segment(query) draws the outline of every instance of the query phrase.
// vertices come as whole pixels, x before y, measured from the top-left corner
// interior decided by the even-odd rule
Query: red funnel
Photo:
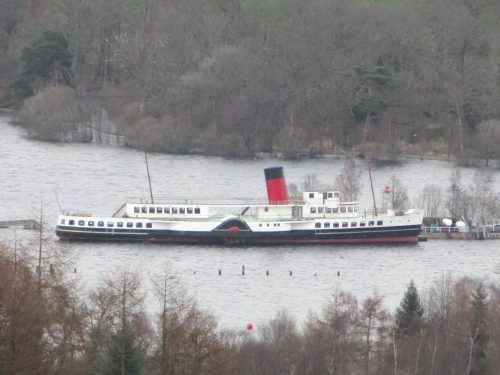
[[[283,167],[272,167],[264,169],[268,199],[270,204],[288,204],[288,197],[284,175],[283,171]]]

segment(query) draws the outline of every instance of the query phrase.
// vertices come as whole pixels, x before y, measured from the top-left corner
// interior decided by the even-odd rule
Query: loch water
[[[215,314],[222,328],[243,329],[248,321],[258,326],[285,310],[301,322],[309,313],[320,312],[336,290],[349,291],[361,300],[374,293],[383,296],[387,307],[392,310],[397,306],[409,282],[413,279],[422,294],[437,280],[449,274],[453,277],[468,276],[498,280],[500,273],[500,241],[431,240],[413,245],[359,245],[248,247],[230,247],[126,243],[59,242],[53,233],[60,208],[110,215],[129,198],[149,198],[149,189],[143,153],[114,145],[93,144],[49,143],[26,139],[18,127],[10,125],[8,117],[0,117],[0,221],[39,217],[41,204],[51,245],[65,253],[72,262],[67,275],[77,280],[83,293],[96,286],[105,275],[124,267],[142,274],[145,290],[151,290],[152,280],[162,275],[166,265],[172,274],[176,274],[201,306]],[[323,185],[332,185],[342,167],[343,159],[332,157],[294,161],[287,161],[270,158],[244,159],[228,159],[215,157],[153,154],[148,156],[153,190],[157,200],[175,198],[223,201],[229,199],[264,200],[266,196],[263,168],[283,164],[287,182],[301,185],[305,175],[314,173]],[[415,197],[425,185],[432,184],[448,189],[454,165],[451,161],[401,159],[397,164],[375,165],[372,172],[377,201],[381,203],[383,188],[394,174],[404,184],[410,197]],[[0,241],[11,243],[15,238],[27,244],[35,235],[34,231],[0,229]],[[360,207],[370,209],[372,205],[368,174],[364,171]],[[500,192],[500,169],[491,166],[491,187]],[[473,183],[475,168],[460,168],[464,185]],[[150,297],[147,308],[152,315],[159,306]],[[245,276],[241,271],[244,264]]]

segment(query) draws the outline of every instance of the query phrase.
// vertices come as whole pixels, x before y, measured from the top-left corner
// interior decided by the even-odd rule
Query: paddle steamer
[[[60,239],[73,240],[140,241],[158,242],[236,245],[332,244],[365,243],[417,243],[422,223],[422,213],[414,208],[401,213],[389,209],[384,213],[361,211],[357,202],[341,202],[340,192],[332,190],[304,191],[301,200],[289,201],[282,167],[272,167],[264,169],[268,200],[259,204],[221,204],[173,203],[155,203],[129,202],[125,204],[112,216],[96,216],[78,213],[65,213],[59,216],[55,232]]]

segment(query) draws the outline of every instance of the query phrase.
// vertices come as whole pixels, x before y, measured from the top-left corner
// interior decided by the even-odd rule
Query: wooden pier
[[[23,220],[12,220],[0,221],[0,229],[16,228],[27,229],[39,229],[40,225],[38,221],[31,219],[27,219]]]

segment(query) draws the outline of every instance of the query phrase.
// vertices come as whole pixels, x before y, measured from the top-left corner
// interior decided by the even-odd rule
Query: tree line
[[[497,281],[445,276],[435,282],[422,297],[411,280],[397,310],[392,315],[384,305],[383,297],[375,293],[361,301],[348,292],[333,290],[330,300],[318,313],[312,313],[300,324],[285,312],[278,313],[275,318],[254,331],[228,331],[218,327],[214,317],[196,305],[180,282],[166,270],[164,274],[154,276],[152,293],[157,302],[155,311],[148,311],[145,306],[146,293],[137,274],[128,270],[110,273],[93,289],[85,293],[63,276],[61,264],[34,269],[30,257],[17,249],[16,253],[2,245],[0,256],[0,374],[189,374],[249,374],[262,375],[305,374],[309,375],[338,374],[348,375],[369,374],[495,374],[500,364],[500,286]]]
[[[280,153],[290,158],[342,150],[353,150],[364,154],[402,152],[447,154],[463,158],[498,158],[497,144],[500,137],[500,74],[499,65],[500,6],[497,0],[421,0],[417,1],[281,0],[93,0],[1,0],[0,31],[0,88],[2,103],[22,107],[20,118],[32,136],[50,140],[102,140],[104,110],[116,124],[112,132],[126,145],[146,150],[162,152],[246,156],[261,152]],[[67,90],[53,89],[61,85],[69,86]]]

